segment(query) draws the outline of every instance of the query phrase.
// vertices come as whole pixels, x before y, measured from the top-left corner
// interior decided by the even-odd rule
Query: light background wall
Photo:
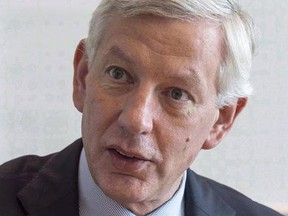
[[[60,150],[80,136],[80,114],[74,109],[71,97],[73,72],[72,65],[73,54],[79,40],[87,35],[88,23],[92,13],[99,1],[63,0],[0,0],[0,154],[0,163],[24,154],[36,154],[43,155]],[[257,53],[255,58],[252,77],[255,88],[255,94],[250,100],[248,107],[240,117],[230,134],[216,149],[202,152],[192,167],[197,172],[235,188],[259,202],[277,208],[288,209],[288,114],[287,80],[288,76],[288,40],[288,0],[241,0],[242,4],[254,17],[259,36]]]

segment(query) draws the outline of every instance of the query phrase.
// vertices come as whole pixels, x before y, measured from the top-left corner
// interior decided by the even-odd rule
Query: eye
[[[122,68],[118,67],[111,67],[107,69],[107,73],[108,73],[110,77],[119,82],[128,82],[130,83],[132,79],[130,75],[127,72],[127,71]]]
[[[164,91],[164,94],[170,97],[174,100],[179,101],[185,101],[190,100],[188,93],[187,93],[183,90],[179,88],[172,88],[168,89],[165,93]]]
[[[113,68],[109,68],[107,71],[110,76],[111,77],[116,80],[120,80],[127,81],[128,79],[128,77],[126,71],[124,69],[117,67],[111,67]]]

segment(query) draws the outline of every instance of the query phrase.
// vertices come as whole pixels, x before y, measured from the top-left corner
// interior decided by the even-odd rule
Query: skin
[[[191,23],[151,16],[142,16],[130,18],[120,18],[116,16],[110,23],[102,39],[93,64],[88,68],[83,41],[81,41],[75,53],[74,66],[74,87],[73,98],[75,106],[83,115],[82,122],[82,131],[84,147],[90,171],[94,180],[107,196],[115,200],[137,215],[144,215],[154,210],[171,198],[178,188],[184,172],[192,163],[201,149],[210,149],[216,146],[229,131],[236,117],[244,107],[246,103],[246,98],[235,100],[231,106],[220,109],[215,107],[217,93],[216,84],[216,73],[222,59],[223,47],[223,36],[220,28],[210,23],[197,21]]]

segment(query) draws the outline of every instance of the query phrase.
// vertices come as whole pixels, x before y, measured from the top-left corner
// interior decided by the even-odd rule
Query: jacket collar
[[[42,216],[50,216],[55,214],[55,212],[59,212],[59,215],[67,215],[74,216],[78,215],[78,167],[80,155],[82,147],[82,140],[79,139],[59,153],[52,155],[46,163],[35,176],[18,194],[18,198],[22,205],[29,215]]]
[[[185,215],[204,216],[232,216],[236,215],[235,211],[218,195],[216,193],[210,185],[205,178],[199,176],[189,169],[187,173],[187,178],[185,192],[184,197],[185,195]]]

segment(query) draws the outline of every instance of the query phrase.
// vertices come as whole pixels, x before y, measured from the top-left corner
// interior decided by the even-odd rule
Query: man
[[[201,149],[213,149],[231,129],[235,119],[245,106],[251,91],[249,80],[249,74],[254,47],[252,22],[249,17],[234,1],[224,0],[184,0],[180,1],[170,0],[103,0],[93,15],[88,38],[80,42],[76,50],[74,61],[73,99],[75,106],[82,114],[82,137],[61,152],[43,157],[27,156],[3,164],[0,169],[0,215],[31,215],[35,216],[54,215],[172,215],[189,215],[193,216],[208,215],[218,216],[231,215],[280,215],[230,188],[198,175],[191,171],[189,167]]]

